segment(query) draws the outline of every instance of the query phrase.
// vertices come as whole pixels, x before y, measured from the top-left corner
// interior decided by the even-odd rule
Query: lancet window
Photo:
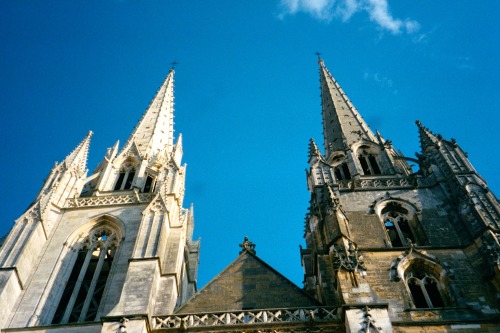
[[[374,155],[363,152],[363,153],[358,155],[358,159],[361,165],[364,175],[378,175],[382,174],[381,170],[379,166],[376,158]]]
[[[149,174],[147,174],[146,180],[143,188],[143,192],[147,193],[152,192],[154,192],[156,184],[156,180],[155,177]]]
[[[90,232],[88,236],[80,243],[77,245],[78,251],[70,274],[51,324],[61,324],[90,321],[96,320],[98,310],[111,269],[114,257],[118,247],[119,239],[115,231],[107,226],[100,226]]]
[[[120,169],[120,170],[116,183],[115,182],[114,190],[127,190],[132,188],[132,183],[134,179],[136,171],[135,166],[133,163],[129,162],[125,162]]]
[[[345,162],[339,165],[334,168],[335,176],[338,181],[345,180],[350,180],[351,178],[351,174],[347,163]]]
[[[440,292],[441,287],[439,281],[433,276],[429,274],[418,271],[411,271],[406,278],[406,283],[410,292],[413,303],[416,308],[436,308],[445,306],[444,300]]]
[[[378,213],[381,219],[390,243],[394,247],[402,247],[409,246],[412,244],[421,245],[426,242],[426,237],[411,206],[406,204],[395,201],[392,201],[385,204]]]

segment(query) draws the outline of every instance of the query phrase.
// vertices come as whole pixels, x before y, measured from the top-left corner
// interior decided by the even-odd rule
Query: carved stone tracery
[[[342,247],[336,245],[332,247],[333,253],[333,264],[336,271],[343,269],[350,272],[356,271],[357,269],[366,270],[366,268],[364,265],[363,257],[358,253],[357,246],[352,241],[348,241],[348,249],[342,249]]]

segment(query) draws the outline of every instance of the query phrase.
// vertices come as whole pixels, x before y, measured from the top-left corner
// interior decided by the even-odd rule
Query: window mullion
[[[429,296],[427,292],[427,290],[425,286],[425,281],[424,283],[425,277],[422,281],[421,279],[420,286],[421,288],[427,303],[429,308],[432,308],[433,306]]]
[[[402,246],[407,246],[407,242],[403,234],[400,229],[399,224],[399,223],[398,219],[394,219],[393,223],[395,227],[396,231],[401,242]]]
[[[88,293],[81,311],[80,316],[78,322],[86,321],[85,320],[90,303],[94,296],[94,292],[100,273],[105,257],[107,253],[107,248],[108,248],[107,244],[102,244],[102,248],[100,249],[100,253],[98,262],[89,288]]]
[[[125,187],[125,185],[127,181],[129,173],[130,170],[127,169],[125,173],[125,175],[120,186],[120,190],[123,190]]]
[[[63,324],[67,323],[72,312],[75,303],[84,278],[92,256],[93,247],[89,247],[86,257],[81,269],[76,283],[70,298],[62,319],[61,322]]]

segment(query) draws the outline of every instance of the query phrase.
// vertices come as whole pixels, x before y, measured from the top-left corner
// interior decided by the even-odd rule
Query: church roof
[[[254,254],[252,250],[244,249],[237,258],[203,288],[174,312],[179,314],[229,311],[248,309],[287,308],[316,306],[320,304],[317,301]]]
[[[366,123],[333,76],[326,67],[323,60],[319,58],[320,74],[321,102],[322,107],[324,146],[327,158],[333,151],[349,149],[353,143],[357,142],[361,139],[376,142],[376,138]]]

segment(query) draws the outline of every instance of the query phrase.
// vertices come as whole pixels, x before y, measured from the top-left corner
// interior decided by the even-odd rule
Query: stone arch
[[[408,254],[398,257],[393,264],[391,268],[392,280],[395,281],[403,280],[412,308],[439,308],[448,306],[453,303],[453,299],[448,280],[451,276],[448,271],[432,256],[428,255],[423,252],[419,252],[412,248]]]
[[[116,217],[106,214],[94,218],[74,230],[67,238],[47,285],[46,290],[42,296],[43,304],[40,304],[31,321],[30,325],[45,324],[63,324],[98,320],[100,316],[101,300],[105,297],[108,286],[116,268],[113,264],[118,256],[125,233],[124,224]]]
[[[373,143],[364,141],[360,141],[352,146],[352,150],[361,169],[363,175],[381,175],[387,173],[382,166],[381,154],[381,150],[379,146]]]
[[[427,244],[427,238],[420,222],[421,220],[421,212],[416,205],[406,200],[398,198],[394,198],[388,195],[374,204],[374,211],[379,218],[385,231],[387,239],[393,247],[402,247],[409,246],[413,244],[418,245],[422,245]]]
[[[131,189],[134,181],[137,175],[138,167],[139,163],[137,159],[133,156],[127,156],[121,163],[119,167],[114,185],[113,190],[127,190]]]

